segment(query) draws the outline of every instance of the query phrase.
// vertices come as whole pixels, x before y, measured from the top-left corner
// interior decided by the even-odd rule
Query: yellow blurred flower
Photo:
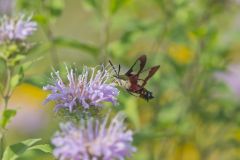
[[[183,144],[177,147],[174,154],[173,153],[171,158],[168,159],[175,160],[200,160],[200,155],[199,151],[195,145],[191,143],[187,143]]]
[[[144,106],[140,108],[139,111],[140,115],[139,119],[140,117],[140,122],[141,126],[149,125],[150,124],[152,120],[154,115],[154,110],[156,110],[149,106]]]
[[[18,106],[34,108],[38,108],[44,106],[42,105],[44,100],[47,96],[47,92],[44,91],[40,88],[32,85],[30,84],[24,83],[20,85],[14,90],[12,97],[11,97],[9,106]]]
[[[236,131],[234,133],[233,138],[238,141],[240,141],[240,129],[236,129]]]
[[[184,45],[180,44],[173,44],[173,45],[169,47],[168,52],[168,54],[172,60],[173,59],[176,63],[183,65],[185,65],[191,63],[194,57],[194,53],[191,49]]]
[[[30,84],[24,83],[20,85],[14,90],[12,97],[10,99],[9,104],[9,108],[15,109],[17,110],[17,114],[16,115],[11,122],[8,127],[8,129],[12,132],[18,131],[20,133],[25,135],[32,134],[37,134],[44,128],[49,124],[49,117],[43,105],[43,102],[47,95],[47,92],[45,92],[40,88],[32,85]]]

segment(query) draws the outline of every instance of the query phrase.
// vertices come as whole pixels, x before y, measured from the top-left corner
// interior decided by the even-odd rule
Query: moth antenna
[[[117,79],[118,85],[119,83],[122,87],[122,84],[120,80],[119,79],[120,65],[119,63],[118,71],[118,73],[116,69],[110,60],[109,61],[109,62],[113,69],[116,75],[116,77],[118,80]]]
[[[115,68],[111,61],[109,59],[109,62],[113,69],[116,75],[118,76],[118,73]]]
[[[119,78],[120,71],[120,67],[121,67],[119,63],[118,68],[118,76]]]

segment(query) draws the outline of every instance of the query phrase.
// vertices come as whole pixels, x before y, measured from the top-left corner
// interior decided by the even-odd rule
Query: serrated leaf
[[[53,42],[54,42],[54,44],[61,46],[68,47],[72,48],[86,51],[91,54],[94,55],[98,54],[99,49],[96,47],[92,45],[80,42],[76,40],[68,39],[60,37],[56,38],[55,38]]]
[[[37,138],[39,139],[30,139],[23,141],[19,143],[8,146],[4,152],[2,160],[15,160],[31,147],[36,143],[40,141],[41,139]]]
[[[0,126],[3,128],[5,128],[10,121],[16,114],[16,110],[11,109],[7,109],[3,111],[2,116],[0,123]]]

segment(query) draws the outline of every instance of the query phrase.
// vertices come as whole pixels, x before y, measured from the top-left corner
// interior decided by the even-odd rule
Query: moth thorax
[[[130,82],[127,80],[123,80],[119,79],[119,85],[124,88],[127,89],[130,87]]]

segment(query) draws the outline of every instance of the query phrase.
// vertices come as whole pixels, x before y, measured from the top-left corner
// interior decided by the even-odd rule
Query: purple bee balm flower
[[[127,157],[131,156],[132,152],[135,152],[136,150],[131,144],[133,139],[131,130],[127,130],[123,122],[125,118],[124,113],[120,112],[113,118],[109,125],[107,124],[109,113],[103,121],[94,120],[92,118],[87,121],[81,119],[81,123],[77,125],[70,122],[64,124],[60,124],[61,131],[56,133],[52,139],[52,143],[55,147],[53,152],[54,156],[60,160],[112,160],[114,159],[119,160],[123,160]]]
[[[32,17],[25,17],[24,15],[20,15],[20,16],[12,18],[5,16],[0,20],[0,43],[15,41],[24,41],[28,36],[32,35],[33,32],[37,30],[37,23],[32,21],[31,20]]]
[[[75,107],[82,106],[85,110],[92,106],[97,107],[101,107],[103,102],[110,102],[114,105],[118,104],[117,103],[117,97],[119,93],[118,89],[116,88],[114,83],[110,81],[112,76],[107,69],[98,70],[100,69],[94,68],[84,67],[82,74],[78,75],[75,70],[71,69],[70,68],[70,72],[67,67],[67,82],[63,82],[63,81],[58,71],[53,73],[52,72],[52,76],[54,83],[53,85],[47,85],[42,89],[51,91],[50,95],[49,95],[45,101],[45,103],[51,101],[55,101],[56,105],[55,109],[57,110],[60,108],[68,108],[71,113]]]
[[[226,72],[219,72],[215,74],[216,78],[218,78],[220,80],[224,81],[233,92],[238,96],[240,96],[240,65],[230,65],[227,70]]]

